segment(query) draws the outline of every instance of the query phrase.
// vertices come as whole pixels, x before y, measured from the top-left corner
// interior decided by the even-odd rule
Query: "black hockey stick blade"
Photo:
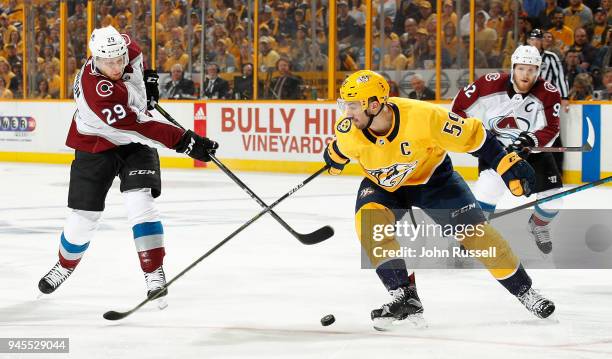
[[[562,147],[530,147],[530,150],[534,151],[545,152],[589,152],[593,149],[595,141],[595,132],[590,118],[587,115],[586,119],[587,123],[587,127],[588,134],[586,143],[582,146],[570,147],[566,146]]]
[[[275,212],[270,209],[269,214],[275,219],[299,241],[303,244],[308,245],[316,244],[326,240],[334,235],[333,227],[327,226],[322,227],[311,233],[306,234],[302,234],[296,231]],[[212,154],[210,156],[212,161],[229,177],[250,196],[264,208],[269,207],[258,196],[227,167]],[[175,119],[158,104],[155,104],[155,108],[159,113],[169,121],[180,128],[185,129]]]
[[[281,217],[274,211],[270,209],[269,214],[299,241],[303,244],[308,245],[319,243],[331,237],[334,233],[333,229],[329,226],[322,227],[311,233],[303,234],[296,231]],[[219,160],[218,160],[214,154],[210,154],[211,160],[231,179],[263,208],[267,208],[269,206],[258,196],[240,179],[228,168]]]
[[[332,227],[328,225],[322,227],[311,233],[307,234],[303,234],[295,233],[296,236],[300,242],[306,245],[310,245],[319,243],[324,241],[334,235],[334,231]]]
[[[144,300],[132,309],[126,312],[108,311],[103,314],[103,318],[112,321],[120,320],[128,316],[143,306],[147,303],[156,299],[165,291],[158,291],[156,294]],[[183,272],[175,277],[169,282],[165,285],[167,287],[176,279],[186,272],[186,271],[192,267],[188,267],[188,269],[183,271]]]
[[[132,313],[132,311],[126,312],[109,311],[103,314],[103,318],[108,320],[113,321],[120,320],[126,317]]]

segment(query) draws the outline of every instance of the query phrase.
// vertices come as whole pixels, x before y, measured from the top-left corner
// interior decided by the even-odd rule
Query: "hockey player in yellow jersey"
[[[395,323],[408,321],[416,325],[422,324],[423,307],[417,294],[414,272],[409,274],[404,259],[378,255],[399,249],[399,244],[394,235],[387,235],[382,239],[373,237],[372,227],[376,225],[394,225],[412,206],[420,208],[439,225],[478,225],[483,229],[479,234],[463,232],[461,246],[469,250],[476,250],[495,247],[496,256],[478,258],[494,277],[530,311],[540,318],[546,318],[554,312],[554,304],[532,288],[530,278],[508,244],[494,228],[488,224],[470,189],[465,182],[453,169],[448,151],[469,153],[488,163],[497,170],[512,193],[517,196],[530,195],[535,179],[533,169],[514,152],[508,153],[483,126],[480,120],[473,118],[464,119],[437,105],[415,100],[389,97],[389,85],[382,76],[372,71],[362,70],[350,75],[341,86],[338,102],[342,115],[336,125],[336,139],[330,142],[324,153],[325,162],[330,166],[329,174],[339,175],[351,158],[358,161],[365,175],[358,192],[355,210],[355,225],[362,247],[393,300],[370,313],[376,329],[385,330]]]

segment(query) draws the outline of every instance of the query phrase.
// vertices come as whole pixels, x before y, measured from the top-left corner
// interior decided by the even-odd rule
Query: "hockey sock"
[[[532,218],[535,224],[539,226],[544,226],[551,222],[559,212],[558,210],[544,209],[538,205],[536,204],[534,213],[532,214]]]
[[[531,279],[521,264],[520,264],[516,271],[508,277],[503,279],[498,279],[499,283],[503,285],[509,292],[516,296],[520,296],[521,295],[531,288],[532,283]]]
[[[160,221],[154,222],[144,222],[133,226],[133,231],[134,239],[140,262],[141,267],[143,271],[148,273],[153,271],[163,264],[163,258],[165,254],[165,250],[163,244],[163,227]]]
[[[141,267],[144,272],[149,273],[160,267],[163,263],[163,258],[165,254],[164,243],[164,233],[162,224],[150,188],[142,188],[123,192],[126,203],[128,218],[132,226],[134,240]]]
[[[376,268],[376,272],[382,282],[388,291],[397,289],[398,287],[411,285],[415,285],[414,272],[409,276],[403,259],[393,259],[383,263]]]
[[[99,220],[102,212],[77,210],[72,210],[68,216],[65,223],[64,230],[61,235],[58,255],[61,266],[69,269],[73,269],[77,266],[88,247],[91,239],[97,228]]]
[[[484,232],[483,235],[474,234],[468,235],[463,239],[462,244],[465,248],[479,250],[495,247],[496,251],[496,256],[488,257],[479,257],[478,260],[488,269],[495,279],[499,281],[509,292],[516,296],[523,293],[531,287],[531,280],[517,257],[513,252],[508,243],[495,228],[488,224],[484,224],[482,228]]]
[[[481,201],[478,201],[479,204],[483,212],[483,213],[487,219],[495,212],[496,206],[495,204],[492,204]]]
[[[563,198],[559,198],[540,204],[536,204],[534,212],[531,218],[537,226],[544,226],[551,222],[556,216],[561,208],[563,208]],[[554,188],[541,192],[537,193],[537,198],[539,199],[547,197],[558,193],[563,188]]]
[[[69,242],[66,238],[64,232],[62,232],[61,237],[59,253],[59,261],[62,267],[69,269],[73,269],[77,266],[88,247],[90,242],[88,241],[81,245],[74,244]]]

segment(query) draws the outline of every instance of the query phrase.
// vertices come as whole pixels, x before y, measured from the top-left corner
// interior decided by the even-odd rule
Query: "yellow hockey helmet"
[[[349,104],[359,105],[364,112],[368,107],[371,99],[375,99],[383,105],[386,103],[389,96],[390,86],[384,77],[377,73],[369,70],[361,70],[352,74],[345,79],[340,89],[340,98],[338,104],[341,111],[344,112]]]

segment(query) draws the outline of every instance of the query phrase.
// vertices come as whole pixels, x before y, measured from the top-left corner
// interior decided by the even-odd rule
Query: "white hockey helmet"
[[[514,52],[511,57],[511,76],[510,78],[513,86],[516,86],[514,79],[514,68],[516,64],[522,64],[533,65],[537,66],[537,72],[536,79],[540,76],[542,59],[540,54],[537,48],[533,46],[529,45],[520,45]]]
[[[529,45],[520,45],[514,52],[511,57],[511,71],[513,71],[516,64],[522,64],[533,65],[537,66],[539,71],[541,67],[542,58],[537,48],[533,46]]]
[[[123,63],[124,68],[129,63],[128,48],[126,41],[122,35],[112,26],[105,27],[96,29],[92,32],[89,43],[89,48],[93,57],[95,66],[96,58],[103,59],[109,59],[122,56],[124,60]]]

